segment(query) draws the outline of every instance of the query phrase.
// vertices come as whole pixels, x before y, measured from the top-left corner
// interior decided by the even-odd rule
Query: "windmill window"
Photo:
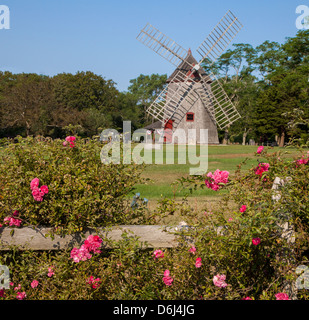
[[[186,116],[186,121],[191,122],[195,121],[194,120],[194,113],[187,113]]]

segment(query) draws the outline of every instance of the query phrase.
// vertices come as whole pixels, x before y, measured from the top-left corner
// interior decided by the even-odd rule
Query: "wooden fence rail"
[[[88,230],[83,232],[84,238],[80,232],[72,235],[59,236],[55,234],[53,238],[44,236],[51,231],[51,228],[46,228],[42,227],[36,228],[26,227],[18,228],[14,228],[14,233],[11,235],[12,228],[7,227],[0,229],[0,250],[9,250],[13,245],[21,250],[25,250],[29,249],[34,250],[55,250],[68,249],[80,246],[88,235],[92,234],[96,234],[102,237],[107,237],[112,240],[117,241],[122,240],[121,236],[123,232],[130,232],[130,235],[136,235],[142,243],[143,242],[147,241],[150,247],[157,248],[169,248],[177,246],[177,242],[175,232],[179,231],[179,227],[174,228],[155,225],[123,225],[110,228],[111,229],[101,228],[96,230]],[[105,248],[108,248],[107,243]]]

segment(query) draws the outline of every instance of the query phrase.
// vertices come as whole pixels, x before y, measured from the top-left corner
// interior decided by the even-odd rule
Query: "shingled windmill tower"
[[[201,143],[218,144],[218,128],[223,129],[227,127],[240,118],[240,116],[238,112],[223,89],[220,83],[212,72],[206,73],[201,64],[207,62],[209,68],[213,64],[224,51],[231,41],[243,26],[229,10],[197,50],[201,58],[199,62],[194,58],[190,49],[186,50],[178,44],[148,23],[141,31],[137,39],[177,67],[167,81],[167,85],[147,110],[148,113],[160,122],[162,128],[174,131],[178,128],[188,132],[188,129],[196,129],[196,143]],[[200,135],[200,129],[208,129],[208,141]],[[169,139],[167,136],[167,143]]]

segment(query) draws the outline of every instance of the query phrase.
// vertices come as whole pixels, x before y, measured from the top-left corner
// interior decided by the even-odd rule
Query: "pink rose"
[[[255,172],[255,174],[260,176],[261,177],[263,173],[268,171],[270,165],[267,163],[258,163],[260,164],[256,167]]]
[[[154,259],[157,259],[165,257],[164,256],[164,252],[160,250],[155,250],[153,253]]]
[[[256,246],[260,244],[261,241],[260,238],[253,238],[252,241],[253,245],[257,245]]]
[[[32,194],[35,201],[39,201],[39,202],[43,201],[43,197],[44,193],[39,189],[41,188],[34,187],[32,190]]]
[[[87,239],[84,241],[84,245],[83,245],[89,252],[100,253],[100,250],[97,249],[101,247],[102,240],[99,236],[95,235],[96,236],[90,235],[89,235]]]
[[[39,282],[37,280],[33,280],[31,283],[31,287],[34,288],[36,288],[38,286]]]
[[[53,270],[53,267],[49,267],[48,270],[48,275],[47,273],[48,277],[51,277],[55,274]]]
[[[264,146],[259,146],[257,150],[257,154],[261,154],[264,148]]]
[[[44,186],[41,186],[40,190],[43,194],[44,196],[44,194],[48,194],[49,190],[47,186],[46,185],[42,185]]]
[[[221,185],[218,184],[226,184],[228,181],[229,172],[227,171],[220,171],[218,168],[213,175],[210,171],[207,175],[208,179],[205,180],[205,183],[207,187],[213,189],[211,190],[217,191],[220,189]]]
[[[74,141],[76,140],[76,137],[72,136],[68,136],[64,139],[67,141],[63,142],[63,146],[67,146],[67,142],[68,142],[70,147],[72,148],[75,147]]]
[[[74,248],[71,251],[70,256],[73,260],[73,261],[77,263],[81,261],[84,261],[91,258],[93,256],[89,253],[91,252],[96,253],[100,253],[101,251],[97,249],[101,247],[102,239],[98,236],[89,235],[82,246],[81,245],[80,249]]]
[[[247,208],[246,205],[242,205],[239,211],[242,213],[246,211]]]
[[[11,218],[11,220],[10,225],[14,225],[18,227],[20,227],[20,226],[22,222],[21,220],[13,218]]]
[[[22,289],[21,288],[21,284],[17,284],[19,285],[15,287],[14,290],[15,291]]]
[[[166,284],[164,285],[171,286],[173,282],[173,278],[171,277],[170,276],[170,272],[167,268],[167,271],[166,269],[164,273],[163,282]]]
[[[78,263],[78,262],[82,261],[86,261],[86,260],[91,258],[92,256],[89,252],[87,247],[84,245],[82,245],[80,249],[74,248],[71,251],[70,258],[72,258],[74,262]]]
[[[199,256],[198,258],[196,258],[195,266],[196,268],[200,268],[202,265],[202,260]]]
[[[243,298],[240,300],[252,300],[252,297],[251,299],[248,295],[248,297]]]
[[[40,195],[40,191],[38,187],[34,187],[32,190],[32,195],[35,197]]]
[[[278,293],[275,295],[276,299],[277,300],[291,300],[287,294],[285,293]]]
[[[196,250],[196,248],[194,246],[190,248],[189,251],[190,253],[195,254]]]
[[[297,167],[302,164],[307,164],[309,162],[309,158],[307,159],[303,158],[305,157],[303,155],[301,159],[295,161],[296,163],[296,167]]]
[[[43,201],[43,199],[44,195],[48,193],[49,191],[47,186],[45,185],[41,186],[41,188],[38,187],[38,181],[34,181],[36,182],[31,186],[32,193],[34,200],[39,202]]]
[[[99,278],[94,279],[94,278],[95,277],[91,276],[87,279],[87,283],[90,284],[93,289],[95,289],[99,287],[101,283],[101,279]]]
[[[76,139],[76,137],[72,136],[68,136],[64,139],[68,142],[74,142]]]
[[[213,177],[216,183],[222,183],[226,184],[228,181],[229,172],[227,171],[220,171],[218,168],[214,173]]]
[[[31,190],[35,189],[33,188],[38,188],[39,184],[39,179],[37,178],[35,178],[31,181],[30,186]]]
[[[4,222],[5,224],[9,224],[9,226],[15,226],[19,227],[21,225],[22,221],[18,219],[16,219],[12,217],[8,217],[10,216],[4,218]]]
[[[223,273],[223,275],[217,274],[215,277],[214,275],[213,282],[215,286],[223,288],[227,286],[227,285],[226,281],[225,283],[226,277]]]
[[[15,297],[19,300],[23,300],[26,296],[26,293],[24,292],[17,292],[17,296]]]

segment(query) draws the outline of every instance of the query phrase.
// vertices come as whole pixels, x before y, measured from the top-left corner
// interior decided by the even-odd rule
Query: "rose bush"
[[[18,144],[8,143],[0,163],[0,198],[1,202],[0,211],[0,225],[5,217],[11,216],[16,209],[19,213],[18,219],[25,225],[37,225],[53,227],[55,232],[72,233],[83,229],[127,222],[138,215],[143,216],[140,210],[131,211],[126,197],[140,179],[140,174],[143,166],[133,165],[103,165],[100,160],[100,153],[102,146],[99,141],[88,139],[82,139],[70,137],[64,141],[71,144],[69,148],[65,147],[62,140],[54,140],[46,138],[18,138]]]

